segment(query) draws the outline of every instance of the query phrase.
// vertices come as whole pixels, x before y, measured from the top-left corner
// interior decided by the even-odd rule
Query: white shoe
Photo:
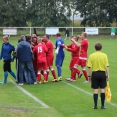
[[[75,82],[77,80],[71,79],[70,80],[71,82]]]
[[[34,84],[39,84],[36,82],[34,82]]]
[[[70,81],[72,79],[70,78],[66,78],[67,81]]]
[[[20,86],[24,85],[22,84],[24,83],[19,83]]]
[[[89,83],[89,81],[85,80],[87,81],[82,82],[85,83]]]

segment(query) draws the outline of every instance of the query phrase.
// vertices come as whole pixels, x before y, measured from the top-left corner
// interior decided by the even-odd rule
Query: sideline
[[[44,103],[40,100],[27,91],[23,88],[17,84],[12,80],[10,78],[10,82],[15,85],[18,89],[22,91],[22,92],[30,97],[43,106],[43,108],[49,108],[49,106]]]
[[[71,84],[64,81],[61,82],[67,85],[71,86],[71,87],[83,92],[91,96],[93,96],[93,94],[87,91],[80,88],[76,86]],[[115,107],[117,107],[117,104],[110,102],[104,101],[107,103]],[[99,97],[99,99],[100,99],[100,98]]]
[[[71,86],[71,87],[76,89],[80,91],[85,93],[86,94],[91,95],[89,96],[93,96],[93,94],[87,91],[82,89],[77,86],[73,85],[72,84],[67,82],[68,81],[64,82],[66,81],[60,81],[63,83],[69,86]],[[115,107],[117,107],[117,104],[110,102],[108,102],[105,100],[106,103],[111,105]],[[53,78],[50,74],[49,77]],[[101,97],[97,98],[100,99],[100,98]],[[84,82],[83,84],[85,84]]]

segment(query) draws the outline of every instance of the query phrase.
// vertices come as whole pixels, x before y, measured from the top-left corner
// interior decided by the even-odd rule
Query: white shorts
[[[115,36],[115,33],[111,33],[111,36]]]

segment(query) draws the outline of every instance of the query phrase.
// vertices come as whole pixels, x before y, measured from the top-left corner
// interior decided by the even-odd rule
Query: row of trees
[[[111,23],[116,22],[117,25],[117,0],[1,0],[0,11],[0,26],[4,26],[9,27],[14,26],[19,27],[30,26],[28,25],[35,27],[39,26],[40,27],[62,27],[71,26],[71,23],[70,16],[73,16],[74,19],[74,15],[79,15],[84,18],[83,19],[81,23],[81,26],[111,26]]]

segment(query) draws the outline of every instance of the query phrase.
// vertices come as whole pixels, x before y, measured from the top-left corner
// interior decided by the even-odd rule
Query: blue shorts
[[[65,56],[61,57],[56,56],[55,65],[58,66],[62,67],[63,62],[64,58],[64,57]]]

